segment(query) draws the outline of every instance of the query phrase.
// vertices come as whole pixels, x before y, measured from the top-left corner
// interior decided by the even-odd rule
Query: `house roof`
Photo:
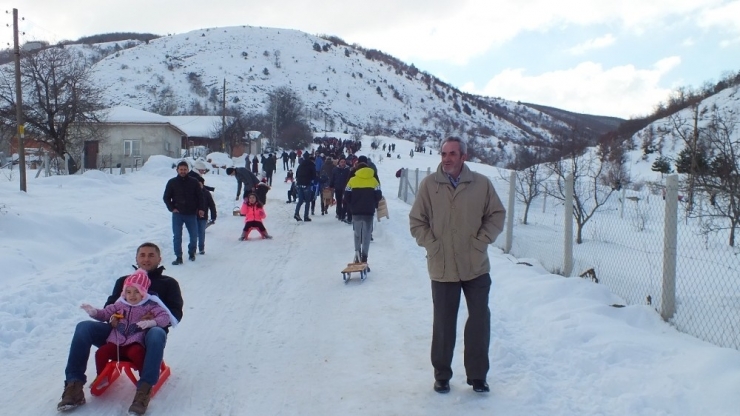
[[[219,138],[219,136],[222,124],[222,116],[167,116],[166,118],[174,125],[186,132],[189,137]],[[226,117],[226,122],[229,123],[233,117]]]
[[[141,110],[126,106],[115,106],[103,111],[102,119],[106,122],[113,123],[135,123],[158,124],[166,124],[171,122],[167,117],[157,114]]]

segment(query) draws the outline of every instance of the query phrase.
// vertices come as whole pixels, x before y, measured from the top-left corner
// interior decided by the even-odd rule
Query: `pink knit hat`
[[[128,276],[125,280],[123,285],[124,289],[128,286],[132,286],[138,290],[142,296],[146,296],[151,283],[146,271],[142,269],[137,269],[134,273]]]

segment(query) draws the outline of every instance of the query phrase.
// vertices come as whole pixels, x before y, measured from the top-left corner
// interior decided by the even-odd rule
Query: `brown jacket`
[[[464,163],[460,176],[460,180],[456,189],[452,186],[440,163],[435,173],[425,178],[421,183],[409,215],[411,233],[419,245],[426,249],[429,275],[432,280],[444,282],[454,282],[471,280],[490,271],[490,264],[487,253],[488,245],[492,243],[502,231],[505,217],[505,210],[490,180],[483,175],[472,171]]]

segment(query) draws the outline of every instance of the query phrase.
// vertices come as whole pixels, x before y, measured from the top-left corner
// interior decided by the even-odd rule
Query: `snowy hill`
[[[627,148],[632,149],[628,152],[629,168],[634,181],[661,181],[661,173],[650,170],[656,159],[662,156],[670,159],[672,171],[676,172],[675,161],[679,154],[686,146],[685,140],[681,138],[682,133],[685,137],[692,137],[695,113],[694,108],[688,107],[672,115],[653,122],[633,135],[626,143]],[[697,118],[697,127],[700,131],[706,130],[713,116],[719,114],[735,128],[732,137],[734,141],[740,140],[740,86],[735,86],[725,89],[701,101],[696,112]],[[679,128],[675,126],[680,122],[684,125]]]
[[[453,133],[486,141],[488,147],[506,148],[503,144],[547,142],[553,133],[567,127],[566,123],[538,110],[502,99],[475,96],[461,92],[428,74],[380,52],[349,45],[335,38],[324,38],[293,30],[244,26],[196,30],[188,33],[162,37],[110,55],[95,65],[96,83],[104,87],[109,105],[126,105],[156,112],[166,107],[183,113],[197,107],[218,113],[221,105],[220,96],[225,78],[227,105],[239,107],[246,112],[264,112],[267,94],[276,87],[287,86],[297,92],[304,102],[314,131],[365,132],[369,134],[391,134],[408,139],[437,138]]]

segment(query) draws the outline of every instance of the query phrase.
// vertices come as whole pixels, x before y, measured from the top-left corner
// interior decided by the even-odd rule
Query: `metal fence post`
[[[573,204],[574,182],[574,178],[573,174],[569,174],[565,179],[565,198],[564,205],[565,209],[564,218],[564,252],[563,270],[562,272],[564,277],[569,277],[573,268]]]
[[[506,238],[504,250],[505,253],[510,253],[512,247],[513,241],[514,214],[516,191],[516,179],[517,171],[511,171],[509,181],[510,186],[509,189],[509,194],[507,210],[506,229]]]
[[[663,275],[661,301],[661,315],[663,319],[667,321],[671,319],[675,313],[676,268],[677,256],[677,226],[678,204],[678,175],[674,174],[666,177],[665,221],[664,226],[664,245],[663,268]]]
[[[407,170],[403,168],[401,168],[401,173],[399,179],[398,198],[399,199],[401,199],[402,195],[402,191],[404,182],[404,172]]]
[[[419,170],[417,167],[415,170],[415,183],[414,192],[415,198],[418,193],[419,185]]]
[[[624,217],[625,206],[626,192],[626,188],[623,187],[621,191],[621,195],[620,214],[620,219],[623,219]]]

